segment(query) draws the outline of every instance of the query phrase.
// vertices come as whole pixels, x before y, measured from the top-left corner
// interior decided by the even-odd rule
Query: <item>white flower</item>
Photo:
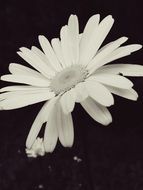
[[[26,148],[25,150],[28,157],[31,157],[36,158],[38,156],[44,156],[45,155],[45,151],[43,141],[43,139],[38,137],[38,139],[37,137],[33,144],[31,148],[30,149]]]
[[[138,96],[135,90],[132,89],[133,83],[123,76],[143,76],[143,66],[139,65],[121,64],[111,64],[106,66],[104,65],[120,58],[128,55],[135,51],[139,50],[142,46],[138,44],[127,45],[120,47],[120,46],[127,41],[128,37],[122,37],[114,41],[113,41],[99,49],[110,30],[115,20],[110,15],[105,18],[99,23],[100,17],[99,15],[92,16],[88,21],[82,34],[79,34],[78,16],[71,15],[69,19],[68,24],[62,27],[60,33],[60,39],[56,38],[52,39],[51,43],[43,36],[39,36],[39,41],[43,51],[34,46],[30,49],[26,48],[20,48],[19,55],[31,65],[34,69],[29,68],[19,64],[11,63],[9,67],[10,74],[2,76],[0,80],[12,82],[21,83],[26,84],[24,85],[11,86],[5,87],[0,90],[0,105],[1,109],[6,110],[14,109],[26,106],[40,102],[46,101],[36,118],[29,133],[26,143],[27,148],[30,149],[35,141],[44,122],[46,122],[46,125],[44,135],[44,147],[47,152],[52,152],[56,145],[58,138],[63,146],[68,147],[72,147],[74,138],[73,123],[71,113],[73,110],[76,102],[80,103],[82,106],[92,118],[103,125],[107,125],[113,121],[111,115],[106,107],[108,107],[114,104],[114,99],[112,93],[132,100],[136,100]]]

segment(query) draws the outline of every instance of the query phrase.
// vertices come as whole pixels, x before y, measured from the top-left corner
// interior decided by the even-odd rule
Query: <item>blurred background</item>
[[[59,143],[54,152],[45,156],[34,159],[27,158],[25,151],[25,141],[33,121],[43,104],[42,103],[11,111],[0,111],[0,190],[36,190],[40,189],[47,190],[143,190],[143,89],[143,78],[132,78],[136,89],[139,94],[139,98],[137,102],[130,101],[119,97],[115,97],[115,105],[110,108],[113,118],[113,123],[106,127],[102,126],[94,121],[86,113],[79,105],[76,105],[73,115],[75,134],[74,146],[70,149],[63,148]],[[80,31],[82,31],[89,17],[97,13],[101,14],[101,19],[111,13],[115,19],[115,23],[104,44],[114,40],[122,36],[129,36],[128,43],[143,43],[143,25],[142,21],[143,17],[143,10],[142,0],[122,0],[118,1],[112,0],[54,0],[37,0],[33,1],[19,0],[4,1],[0,0],[0,75],[8,73],[8,66],[10,62],[20,63],[27,65],[16,53],[20,47],[24,46],[29,48],[33,45],[40,47],[38,43],[38,35],[43,34],[50,40],[55,37],[58,37],[61,26],[66,24],[70,14],[77,14],[80,22]],[[122,63],[138,63],[143,65],[143,54],[141,50],[128,57],[123,58],[115,62]],[[9,84],[1,81],[0,86],[2,87]]]

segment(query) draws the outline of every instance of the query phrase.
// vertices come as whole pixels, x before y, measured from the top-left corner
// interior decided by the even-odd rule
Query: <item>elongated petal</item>
[[[41,58],[41,60],[45,61],[45,59],[43,58],[45,58],[45,54],[38,48],[34,46],[33,47],[32,45],[31,50]],[[49,59],[46,60],[47,62],[48,60]]]
[[[130,89],[125,89],[117,88],[109,86],[106,86],[110,92],[114,94],[122,97],[125,98],[136,101],[138,97],[138,96],[137,92],[133,89],[132,88]]]
[[[73,89],[69,90],[71,91],[68,91],[64,94],[62,96],[60,100],[61,105],[64,113],[67,114],[68,114],[73,111],[75,104],[76,99],[76,95]]]
[[[72,55],[70,49],[71,51],[69,44],[69,36],[68,31],[68,27],[67,25],[62,27],[60,32],[61,40],[61,44],[62,52],[64,60],[65,66],[64,64],[64,68],[72,65]]]
[[[132,88],[133,84],[130,80],[124,77],[119,75],[111,74],[102,73],[100,74],[95,74],[95,75],[88,78],[88,80],[95,81],[97,81],[103,84],[105,84],[115,87],[119,88],[128,89]]]
[[[42,48],[48,59],[50,63],[54,68],[56,71],[61,71],[62,68],[53,50],[48,40],[48,39],[41,35],[40,37],[39,35],[39,41]]]
[[[124,75],[125,76],[143,76],[143,65],[131,64],[113,64],[109,65],[106,65],[100,68],[95,72],[98,73],[105,73],[114,74],[118,74],[120,73]]]
[[[65,66],[64,60],[62,52],[61,43],[59,39],[60,38],[55,38],[51,40],[51,43],[57,57],[62,67],[64,68]]]
[[[57,123],[57,122],[55,118],[56,110],[56,108],[54,108],[49,115],[49,118],[45,128],[44,139],[44,147],[47,153],[48,152],[53,152],[53,150],[54,150],[57,143],[58,138]]]
[[[97,52],[97,54],[88,65],[87,69],[88,68],[89,69],[94,66],[96,66],[96,64],[103,60],[103,59],[116,49],[122,44],[128,40],[128,38],[126,37],[122,37],[112,42],[110,42],[110,43],[106,45]]]
[[[72,55],[72,60],[73,64],[77,64],[79,59],[79,26],[78,19],[76,15],[71,15],[69,18],[68,24],[68,28],[69,36],[70,44]]]
[[[88,92],[87,94],[86,88],[84,83],[80,83],[76,85],[74,89],[76,96],[76,102],[80,102],[84,100],[88,97]]]
[[[109,32],[114,22],[114,20],[111,15],[107,16],[105,19],[104,18],[96,29],[94,33],[94,37],[93,37],[91,42],[90,43],[90,47],[89,45],[87,53],[83,54],[83,56],[82,60],[84,61],[84,65],[87,65],[91,59],[95,56],[99,48]]]
[[[112,53],[110,56],[111,57],[107,57],[108,63],[112,61],[128,55],[129,55],[134,52],[137,51],[142,48],[142,45],[138,44],[133,44],[129,45],[122,47],[119,48],[113,52]]]
[[[88,114],[96,121],[102,124],[103,125],[109,125],[112,121],[112,117],[110,113],[107,108],[99,104],[91,98],[89,96],[87,99],[82,102],[81,103],[81,104]]]
[[[116,49],[128,40],[128,37],[124,36],[122,37],[121,37],[104,45],[104,46],[99,49],[96,56],[102,52],[106,53],[105,52],[108,54],[108,52],[112,51],[111,52]]]
[[[97,15],[93,15],[92,18],[91,16],[87,23],[83,32],[80,38],[81,38],[80,41],[80,60],[79,62],[84,65],[85,64],[88,62],[89,58],[86,58],[86,57],[88,54],[89,49],[91,45],[93,42],[93,38],[95,38],[95,33],[97,29],[99,23],[100,17],[100,15],[99,14],[95,14]]]
[[[114,100],[112,95],[108,89],[101,84],[95,81],[94,82],[89,80],[90,81],[86,81],[85,84],[87,91],[89,96],[99,103],[104,106],[110,106],[114,104]]]
[[[11,86],[5,87],[1,89],[0,88],[0,92],[4,92],[6,93],[0,93],[0,99],[12,98],[12,97],[20,95],[31,94],[37,94],[37,97],[40,92],[40,94],[45,93],[49,94],[50,95],[48,96],[53,95],[55,94],[49,90],[51,89],[45,88],[37,88],[29,86],[24,86],[24,85],[22,86]],[[6,90],[7,92],[5,92]],[[10,91],[7,91],[8,90]]]
[[[22,93],[26,91],[38,91],[36,90],[43,91],[50,91],[49,88],[44,87],[46,88],[43,87],[42,88],[40,87],[36,87],[25,85],[14,85],[10,86],[7,86],[0,89],[0,92],[4,92],[9,91],[13,92],[14,91],[22,91]]]
[[[1,80],[11,82],[19,83],[28,84],[34,86],[44,87],[48,87],[50,83],[48,79],[41,78],[28,76],[22,75],[15,75],[7,74],[9,75],[5,75],[1,76]]]
[[[34,53],[38,55],[40,59],[48,65],[48,68],[49,66],[51,70],[55,70],[50,63],[46,55],[38,48],[34,46],[32,46],[31,49]]]
[[[39,133],[44,122],[45,123],[47,121],[50,114],[57,100],[57,98],[54,98],[52,99],[44,104],[44,105],[40,111],[35,119],[35,121],[33,123],[27,138],[26,143],[26,147],[30,149],[35,140]]]
[[[129,45],[121,47],[117,49],[104,58],[103,60],[98,62],[98,64],[96,61],[96,63],[93,67],[89,69],[89,73],[91,74],[95,72],[97,69],[106,64],[113,61],[126,56],[131,54],[131,53],[136,51],[142,48],[143,47],[139,44],[131,44],[133,45]]]
[[[64,147],[71,147],[73,145],[74,137],[73,123],[71,114],[70,113],[65,115],[62,110],[60,105],[58,105],[57,118],[57,126],[59,137],[59,139],[61,143]]]
[[[41,60],[39,56],[32,51],[27,48],[23,48],[25,47],[19,49],[23,52],[17,52],[19,55],[33,67],[45,76],[47,77],[52,76],[54,76],[55,72],[55,71],[50,68],[46,63]]]
[[[38,72],[32,69],[22,65],[21,64],[11,63],[9,66],[9,70],[12,74],[17,75],[23,75],[37,77],[43,78],[43,75],[42,75]]]
[[[38,93],[33,92],[32,94],[31,90],[29,93],[12,92],[1,94],[0,95],[0,99],[2,99],[2,101],[0,101],[0,107],[4,110],[8,110],[15,109],[27,106],[33,104],[48,100],[54,97],[55,95],[51,92],[36,92]]]

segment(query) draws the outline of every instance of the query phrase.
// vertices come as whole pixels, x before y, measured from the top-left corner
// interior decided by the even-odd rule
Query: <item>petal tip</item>
[[[138,50],[142,48],[143,46],[143,45],[139,44],[138,45]]]
[[[15,52],[19,55],[23,52],[20,51]]]
[[[105,121],[103,125],[105,126],[109,126],[112,122],[112,116],[111,118]]]
[[[56,148],[51,145],[49,146],[48,144],[48,147],[44,145],[45,152],[50,153],[52,153],[54,150]]]
[[[39,42],[40,41],[42,40],[46,38],[45,37],[44,35],[38,35]]]

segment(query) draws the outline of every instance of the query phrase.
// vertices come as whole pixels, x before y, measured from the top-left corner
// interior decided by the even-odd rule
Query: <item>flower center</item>
[[[69,90],[74,87],[74,86],[80,82],[84,81],[84,80],[86,77],[88,73],[86,69],[80,65],[75,65],[71,66],[62,70],[62,71],[57,73],[51,81],[51,82],[50,86],[51,90],[55,92],[55,94],[59,94],[63,92],[65,92]]]

